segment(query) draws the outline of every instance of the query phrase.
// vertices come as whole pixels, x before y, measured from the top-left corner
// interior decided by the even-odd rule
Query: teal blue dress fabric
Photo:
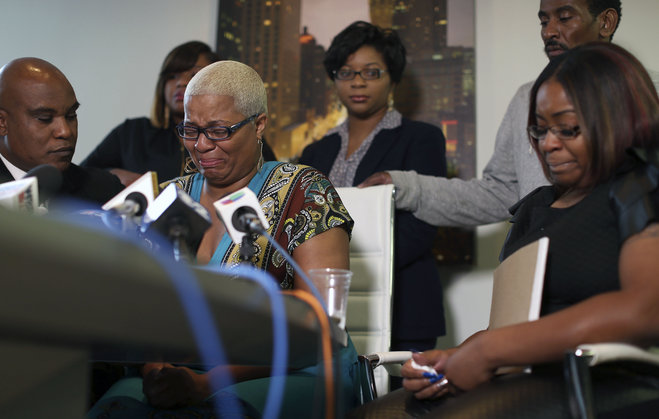
[[[289,252],[305,240],[329,228],[342,227],[350,233],[353,223],[334,188],[324,175],[310,167],[276,162],[267,162],[252,180],[248,186],[257,196],[262,205],[276,197],[286,199],[273,199],[279,204],[266,215],[270,224],[269,233]],[[271,378],[255,379],[238,383],[217,392],[203,404],[175,409],[157,409],[149,405],[143,392],[141,377],[128,377],[119,381],[109,389],[87,414],[88,418],[215,418],[216,404],[222,412],[230,417],[261,417],[264,410]],[[312,412],[324,411],[324,383],[322,363],[289,373],[286,377],[280,417],[310,417]],[[338,375],[335,407],[340,416],[357,405],[358,381],[357,353],[349,337],[348,345],[335,352],[334,365]],[[254,265],[271,273],[279,281],[282,288],[292,288],[292,280],[288,274],[291,268],[279,263],[276,267],[272,261],[282,260],[274,252],[270,252],[266,244],[260,245],[257,240],[259,251],[254,260]],[[199,202],[203,177],[198,174],[172,180],[195,200]],[[226,255],[239,253],[226,233],[220,243],[210,263],[231,265],[232,259]],[[224,401],[235,394],[240,401],[242,412],[224,412],[227,405]],[[315,220],[309,229],[303,226],[300,220]]]
[[[171,409],[158,409],[149,405],[142,390],[142,377],[129,377],[119,381],[98,401],[88,413],[87,418],[103,419],[174,418],[187,419],[200,418],[207,419],[216,417],[217,405],[223,417],[232,417],[261,418],[266,404],[270,382],[270,378],[255,379],[235,384],[219,391],[200,405]],[[302,418],[311,417],[313,412],[324,412],[324,385],[321,364],[290,373],[286,377],[280,414],[280,418]],[[358,377],[358,369],[356,364],[357,354],[350,338],[347,347],[339,350],[335,360],[335,370],[341,371],[337,385],[337,399],[334,405],[337,412],[337,417],[341,417],[358,405],[357,393]],[[240,400],[240,412],[226,410],[230,406],[225,401],[234,395]]]

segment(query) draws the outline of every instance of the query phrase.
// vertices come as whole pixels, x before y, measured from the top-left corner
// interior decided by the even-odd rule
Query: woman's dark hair
[[[221,60],[219,56],[211,50],[210,46],[200,41],[190,41],[176,47],[170,51],[163,62],[156,85],[151,114],[151,123],[155,126],[161,128],[167,128],[169,125],[169,110],[166,105],[164,95],[165,83],[171,75],[189,70],[194,66],[200,56],[204,56],[211,63]]]
[[[391,79],[396,84],[400,82],[406,63],[406,51],[396,31],[392,29],[384,29],[364,21],[356,21],[343,30],[333,38],[332,42],[325,55],[323,64],[330,79],[334,80],[334,71],[340,69],[346,62],[349,56],[363,46],[371,46],[382,55]]]
[[[591,166],[589,171],[594,186],[611,178],[624,160],[627,148],[634,147],[649,149],[659,147],[659,98],[652,81],[642,64],[630,53],[621,47],[610,43],[594,42],[576,47],[551,60],[532,86],[528,125],[537,125],[536,108],[538,91],[543,84],[553,79],[562,86],[575,109],[582,134],[586,141]],[[548,167],[541,158],[544,173],[549,177]],[[531,144],[540,156],[538,144],[531,139]]]

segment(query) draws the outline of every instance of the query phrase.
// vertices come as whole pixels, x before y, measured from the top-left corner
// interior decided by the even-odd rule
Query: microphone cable
[[[299,291],[293,294],[308,302],[312,308],[317,309],[318,307],[322,308],[321,312],[315,311],[318,318],[321,329],[321,339],[323,339],[323,367],[326,379],[326,411],[328,419],[334,417],[335,397],[335,386],[337,383],[333,376],[332,361],[331,338],[330,324],[328,311],[325,303],[319,292],[313,283],[293,258],[260,224],[253,229],[258,233],[263,235],[293,267],[293,268],[305,282],[311,291],[316,300],[313,304],[308,297],[309,293],[303,291]]]
[[[288,362],[288,330],[286,314],[282,292],[273,277],[266,271],[260,270],[250,265],[240,264],[230,268],[220,265],[204,266],[199,269],[227,275],[237,275],[244,279],[248,279],[260,285],[266,292],[270,300],[271,304],[273,335],[273,343],[272,366],[267,398],[262,417],[267,418],[278,418],[283,401]]]
[[[262,234],[267,239],[270,244],[272,244],[293,268],[295,272],[299,274],[306,284],[315,298],[317,299],[327,316],[329,316],[327,307],[324,300],[315,286],[301,267],[297,264],[293,258],[259,223],[253,226],[254,233]]]

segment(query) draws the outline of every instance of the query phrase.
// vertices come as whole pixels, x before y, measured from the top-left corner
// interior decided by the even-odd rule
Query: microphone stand
[[[255,242],[257,235],[253,233],[246,233],[242,238],[241,242],[240,251],[240,260],[243,262],[249,262],[256,253],[256,249]]]
[[[111,229],[115,229],[124,234],[136,234],[139,238],[139,218],[132,215],[120,213],[111,210],[103,213],[102,218],[104,224]]]
[[[178,262],[182,262],[191,263],[193,260],[193,256],[188,245],[186,239],[190,230],[181,219],[177,217],[176,219],[171,222],[168,233],[168,236],[173,246],[173,253],[174,259]]]
[[[121,224],[121,231],[124,233],[136,233],[139,229],[139,222],[139,218],[132,215],[124,214],[120,214]]]

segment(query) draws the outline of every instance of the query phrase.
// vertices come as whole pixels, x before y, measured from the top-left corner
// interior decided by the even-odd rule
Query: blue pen
[[[430,383],[433,384],[444,378],[444,376],[443,374],[439,374],[434,377],[430,379]]]

